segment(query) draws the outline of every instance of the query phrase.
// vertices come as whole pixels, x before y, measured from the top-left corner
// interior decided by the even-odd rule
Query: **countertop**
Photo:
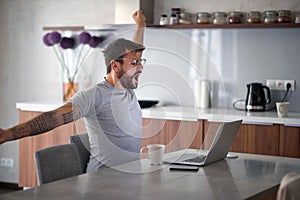
[[[165,164],[158,166],[150,165],[149,159],[143,159],[110,168],[104,168],[94,173],[87,173],[50,183],[34,188],[22,191],[13,192],[0,197],[7,200],[26,200],[37,199],[41,200],[58,199],[72,199],[77,200],[86,199],[95,200],[102,199],[111,200],[120,199],[124,200],[141,199],[145,200],[160,199],[168,200],[183,199],[266,199],[271,196],[275,196],[280,183],[284,175],[288,172],[300,173],[300,160],[295,158],[291,158],[239,153],[237,159],[225,159],[200,168],[197,172],[177,171],[169,171],[169,165]],[[184,153],[197,153],[197,150],[188,149],[167,154],[164,156],[180,156]]]
[[[277,113],[275,111],[257,112],[252,112],[240,111],[232,109],[220,108],[214,108],[202,109],[191,107],[169,106],[155,106],[150,108],[142,109],[142,114],[143,118],[149,118],[162,119],[175,120],[196,121],[200,119],[204,119],[210,121],[230,121],[235,120],[242,119],[244,124],[260,124],[265,125],[282,124],[288,126],[293,126],[300,127],[300,113],[296,112],[289,112],[287,118],[281,118],[277,117]],[[56,103],[49,103],[27,102],[20,102],[16,104],[16,108],[25,111],[43,112],[51,110],[60,107],[63,103],[60,102]]]

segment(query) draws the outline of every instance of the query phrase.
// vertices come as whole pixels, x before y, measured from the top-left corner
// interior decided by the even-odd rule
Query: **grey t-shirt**
[[[81,117],[84,117],[89,139],[91,150],[91,155],[87,170],[89,172],[97,170],[103,165],[112,166],[134,160],[139,159],[139,155],[142,133],[142,113],[135,94],[133,90],[121,89],[116,88],[106,81],[103,81],[95,86],[86,90],[77,93],[73,98],[68,101],[77,107],[80,111]]]

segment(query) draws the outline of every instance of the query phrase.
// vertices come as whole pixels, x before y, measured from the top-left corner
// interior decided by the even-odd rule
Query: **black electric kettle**
[[[247,84],[247,94],[245,108],[246,111],[265,111],[266,107],[266,104],[268,104],[271,102],[271,98],[270,91],[269,87],[265,86],[260,83],[249,83],[251,84]]]

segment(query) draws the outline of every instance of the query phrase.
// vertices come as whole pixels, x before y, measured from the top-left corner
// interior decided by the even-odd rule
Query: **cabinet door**
[[[147,118],[143,118],[143,122],[142,120],[143,126],[143,135],[141,147],[144,147],[148,145],[149,144],[165,144],[165,126],[166,120],[154,119]]]
[[[279,152],[279,125],[268,125],[246,124],[242,124],[234,141],[230,150],[234,152],[249,153],[268,155],[273,155],[278,156]],[[205,134],[211,125],[210,131],[215,131],[216,127],[221,123],[217,122],[207,122],[207,120],[204,124],[204,128]],[[206,142],[206,137],[205,140]]]
[[[19,187],[33,187],[37,186],[37,180],[35,164],[34,155],[36,151],[47,147],[52,146],[59,144],[64,144],[68,143],[69,136],[74,134],[74,122],[69,124],[65,125],[48,132],[41,135],[34,136],[25,138],[19,140]],[[19,121],[24,122],[40,114],[39,112],[21,111],[19,113]]]
[[[189,148],[200,148],[202,141],[202,133],[203,121],[187,121],[173,120],[153,119],[143,118],[143,134],[142,147],[148,145],[146,144],[151,144],[155,143],[164,144],[166,145],[166,152],[170,152],[182,149]]]
[[[300,127],[295,127],[280,125],[280,149],[279,154],[280,156],[284,156],[291,157],[300,158]]]
[[[202,126],[202,121],[188,121],[172,120],[168,120],[166,124],[166,144],[169,152],[180,150],[184,149],[191,148],[199,149],[202,143],[202,138],[203,138],[202,134],[202,130],[203,124]]]

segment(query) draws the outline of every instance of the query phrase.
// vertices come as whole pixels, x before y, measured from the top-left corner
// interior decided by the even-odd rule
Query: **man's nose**
[[[138,70],[143,71],[144,67],[141,63],[137,66],[137,68]]]

